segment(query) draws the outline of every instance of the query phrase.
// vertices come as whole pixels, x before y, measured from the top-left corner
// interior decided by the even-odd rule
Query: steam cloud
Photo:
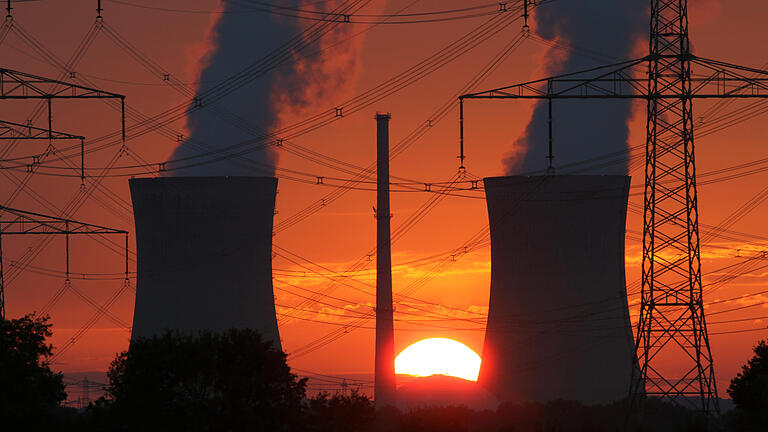
[[[330,91],[343,88],[342,84],[353,79],[359,66],[359,52],[362,42],[357,41],[336,47],[335,44],[348,36],[351,26],[341,26],[333,29],[305,50],[292,52],[289,61],[208,107],[204,98],[200,98],[204,108],[190,111],[187,116],[188,138],[174,150],[167,167],[173,176],[274,176],[277,156],[271,142],[260,142],[249,146],[250,151],[245,155],[252,163],[236,157],[223,157],[233,152],[224,151],[213,155],[184,160],[207,152],[216,151],[275,130],[282,123],[314,110],[315,102],[327,98]],[[228,77],[240,71],[300,33],[311,23],[292,17],[278,16],[262,12],[243,13],[242,3],[222,0],[224,11],[212,29],[209,41],[214,48],[202,61],[202,69],[197,95],[202,94]],[[316,1],[306,6],[301,0],[276,0],[271,3],[286,7],[333,10],[342,0],[325,2],[319,6]],[[252,127],[243,127],[239,118],[260,129],[254,131]]]
[[[553,49],[547,54],[550,58],[555,55],[565,55],[565,58],[551,60],[547,68],[550,75],[574,72],[597,66],[631,58],[639,40],[648,33],[648,5],[646,0],[591,0],[575,2],[558,2],[549,6],[535,8],[536,32],[547,40],[560,40],[578,48],[585,48],[594,53],[610,57],[596,59],[582,53],[568,52]],[[558,167],[627,149],[628,131],[627,123],[633,113],[631,100],[605,101],[554,100],[553,108],[554,166]],[[546,101],[540,101],[536,106],[532,117],[523,136],[513,146],[526,154],[513,153],[504,161],[509,175],[542,171],[548,167],[548,107]],[[627,163],[620,163],[584,171],[579,174],[604,174],[627,175]]]

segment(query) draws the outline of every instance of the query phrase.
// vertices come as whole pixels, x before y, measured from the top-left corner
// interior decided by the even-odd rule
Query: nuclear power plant
[[[605,403],[625,398],[629,391],[635,354],[627,303],[624,261],[624,235],[630,177],[624,176],[553,176],[531,177],[497,177],[484,179],[490,227],[492,264],[489,310],[479,381],[501,401],[518,402],[532,401],[543,402],[558,399],[576,400],[586,403]]]
[[[761,236],[731,229],[756,207],[753,198],[718,225],[700,214],[701,186],[747,177],[763,158],[709,168],[706,181],[697,183],[695,138],[719,132],[765,114],[757,100],[768,100],[768,70],[714,59],[697,50],[689,32],[689,0],[648,0],[556,2],[525,0],[450,9],[427,6],[420,10],[376,11],[367,2],[325,2],[312,6],[293,0],[252,11],[233,1],[208,10],[174,10],[131,4],[114,15],[131,30],[118,32],[97,0],[95,20],[74,19],[77,7],[31,5],[27,16],[38,28],[24,27],[13,15],[27,0],[7,0],[0,30],[0,49],[41,54],[45,65],[13,57],[0,67],[0,98],[10,104],[0,118],[1,169],[7,170],[0,208],[0,318],[6,322],[6,289],[12,295],[10,316],[39,317],[47,328],[66,329],[49,343],[44,366],[67,364],[70,371],[103,369],[114,346],[83,338],[94,329],[106,332],[129,330],[133,341],[173,331],[183,335],[251,328],[282,350],[297,371],[317,377],[317,391],[349,390],[347,377],[334,375],[373,367],[373,377],[349,380],[373,388],[375,407],[399,406],[394,350],[409,339],[446,334],[483,344],[481,367],[473,362],[471,377],[478,376],[477,393],[511,403],[569,400],[598,405],[624,399],[630,412],[654,398],[719,418],[718,385],[735,368],[729,355],[716,375],[709,335],[744,334],[728,342],[744,351],[747,337],[765,329],[727,304],[761,294],[740,280],[765,253],[739,246]],[[390,148],[390,114],[377,113],[377,162],[359,143],[360,117],[373,111],[392,102],[412,131],[397,130]],[[277,227],[295,252],[272,254],[278,174],[292,185],[286,191],[286,220]],[[70,51],[59,53],[61,28],[33,18],[52,16],[63,22],[93,23]],[[625,238],[631,173],[637,179],[633,201],[642,238]],[[519,111],[469,113],[475,103],[494,100],[529,104]],[[458,155],[444,155],[447,122],[456,122]],[[712,42],[741,29],[724,19],[709,30]],[[473,221],[483,225],[482,198],[486,198],[489,226],[456,240]],[[485,253],[490,242],[490,286],[476,275],[488,275],[486,257],[465,265],[467,256]],[[406,57],[386,48],[412,40],[423,41]],[[100,100],[108,110],[60,106],[75,101]],[[429,350],[424,363],[451,363],[453,356]],[[736,297],[707,303],[714,289],[730,289]],[[369,351],[350,336],[374,330]],[[379,27],[362,41],[351,31],[367,24]],[[629,313],[624,253],[634,282]],[[365,223],[371,206],[376,226],[376,248]],[[85,339],[89,356],[78,358],[69,349]],[[101,262],[105,253],[120,254],[120,268]],[[578,46],[620,61],[602,64]],[[750,54],[749,36],[731,44]],[[526,77],[524,82],[499,84],[501,76]],[[137,25],[136,14],[146,15],[156,26]],[[502,166],[506,177],[481,178]],[[97,216],[118,217],[113,221],[82,222]],[[283,336],[277,326],[276,303],[280,305]],[[450,38],[419,40],[426,32]],[[203,47],[186,56],[177,56],[187,47]],[[723,106],[696,108],[705,99]],[[709,334],[707,315],[719,318]],[[24,46],[6,46],[6,35]],[[734,253],[707,253],[712,246]],[[485,147],[474,160],[475,142]],[[414,236],[413,227],[433,224]],[[134,227],[125,182],[128,177]],[[120,243],[100,238],[120,234]],[[161,41],[145,52],[146,41]],[[529,77],[541,69],[551,76]],[[702,283],[722,273],[716,284]],[[725,107],[736,100],[749,106]],[[716,271],[716,260],[730,260]],[[97,38],[109,38],[108,49]]]
[[[192,333],[204,330],[221,331],[233,328],[250,328],[258,330],[266,340],[272,340],[279,349],[281,344],[276,320],[272,279],[271,246],[277,179],[269,177],[168,177],[131,179],[129,183],[134,211],[137,245],[137,289],[132,334],[132,339],[152,336],[170,330]]]
[[[606,403],[627,397],[636,360],[627,304],[624,268],[624,237],[630,177],[624,176],[549,176],[488,178],[484,180],[490,226],[492,271],[488,319],[479,382],[501,402],[548,401],[558,399],[577,400],[586,403]],[[271,244],[277,180],[269,177],[169,177],[130,180],[137,236],[138,276],[132,339],[150,336],[169,330],[191,333],[203,330],[221,331],[231,328],[254,328],[280,347],[272,284]],[[377,210],[378,238],[376,372],[376,405],[394,404],[395,387],[390,264],[388,185],[388,115],[378,115],[379,191]]]

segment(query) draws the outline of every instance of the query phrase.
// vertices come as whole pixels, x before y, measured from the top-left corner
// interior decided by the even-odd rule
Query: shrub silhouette
[[[286,363],[286,355],[270,342],[264,341],[256,331],[247,329],[234,329],[221,333],[205,332],[192,336],[169,332],[161,336],[133,341],[127,351],[120,353],[110,366],[107,397],[98,401],[96,409],[106,409],[109,414],[93,414],[111,424],[111,428],[120,427],[129,430],[235,431],[239,430],[280,431],[300,430],[302,401],[305,395],[306,379],[298,379],[290,370]]]
[[[309,399],[305,407],[306,432],[350,432],[363,431],[370,427],[375,417],[375,409],[371,400],[366,396],[353,389],[348,396],[339,394],[331,395],[325,391],[313,398]]]
[[[31,313],[20,318],[0,321],[0,417],[4,424],[14,424],[23,421],[26,428],[50,422],[61,402],[66,399],[62,373],[53,373],[46,361],[52,354],[52,345],[46,343],[46,339],[52,335],[49,317],[37,317]]]
[[[739,412],[734,416],[739,423],[738,427],[744,430],[768,430],[768,340],[759,342],[753,350],[755,355],[742,367],[742,371],[732,380],[727,391],[732,398]]]

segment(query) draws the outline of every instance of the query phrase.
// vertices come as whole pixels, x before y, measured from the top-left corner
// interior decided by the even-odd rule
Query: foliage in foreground
[[[627,404],[623,401],[605,405],[584,405],[575,401],[557,400],[546,403],[501,404],[496,410],[476,411],[462,406],[436,407],[424,407],[400,414],[399,432],[601,432],[623,431],[632,432],[705,432],[708,428],[699,424],[696,415],[687,410],[656,401],[647,401],[646,410],[651,413],[640,426],[627,418]]]
[[[371,400],[363,394],[353,389],[349,395],[337,394],[331,395],[325,392],[321,393],[315,397],[308,400],[305,405],[303,423],[307,432],[324,432],[328,431],[349,432],[364,431],[373,424],[375,417],[375,409]]]
[[[314,398],[306,398],[306,381],[291,373],[285,354],[251,330],[232,330],[221,333],[203,333],[195,337],[171,333],[149,339],[134,341],[128,351],[119,354],[110,367],[108,394],[83,413],[59,407],[65,396],[61,374],[54,374],[46,364],[53,348],[44,342],[52,334],[47,319],[29,315],[19,319],[3,321],[0,327],[0,389],[0,416],[7,425],[24,424],[26,428],[39,429],[38,425],[56,426],[57,430],[140,431],[233,431],[237,430],[331,432],[364,431],[413,432],[538,432],[633,431],[673,432],[730,430],[749,431],[768,431],[768,341],[760,342],[754,349],[755,355],[732,382],[728,391],[737,406],[736,410],[725,415],[720,424],[709,422],[689,411],[653,400],[646,403],[646,419],[642,426],[629,426],[624,402],[601,406],[587,406],[571,401],[555,401],[544,404],[503,404],[495,410],[477,411],[461,406],[423,407],[404,412],[393,409],[376,411],[371,400],[355,390],[348,395],[322,393]]]
[[[62,374],[53,372],[48,366],[47,359],[52,356],[52,346],[45,341],[52,335],[49,317],[38,317],[33,314],[29,314],[20,318],[0,320],[0,417],[5,425],[23,421],[27,427],[52,422],[62,401],[66,399],[65,387]]]
[[[751,430],[758,431],[768,431],[768,339],[760,342],[753,349],[754,355],[731,382],[727,391],[738,409],[730,416],[733,418],[734,428],[745,431]]]
[[[133,341],[128,351],[119,354],[109,367],[107,397],[99,400],[91,415],[113,425],[118,424],[129,430],[183,430],[187,431],[238,430],[297,430],[302,411],[302,401],[305,396],[306,379],[300,379],[289,370],[284,352],[275,348],[271,341],[263,341],[256,331],[245,329],[233,329],[222,333],[204,332],[194,337],[169,332],[161,336]]]

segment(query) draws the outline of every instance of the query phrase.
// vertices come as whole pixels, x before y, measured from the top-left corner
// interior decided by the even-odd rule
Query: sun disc
[[[455,340],[444,338],[428,338],[415,343],[404,349],[395,359],[395,373],[417,376],[446,375],[473,381],[477,381],[481,362],[481,357],[465,345]]]

